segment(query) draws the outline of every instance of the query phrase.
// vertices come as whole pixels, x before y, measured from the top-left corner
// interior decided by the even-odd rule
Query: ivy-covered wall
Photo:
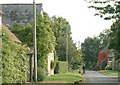
[[[28,62],[28,56],[26,54],[26,48],[20,45],[15,43],[16,42],[11,41],[3,29],[2,38],[2,83],[15,83],[26,82],[28,79],[28,69],[29,71],[28,66],[29,63]]]

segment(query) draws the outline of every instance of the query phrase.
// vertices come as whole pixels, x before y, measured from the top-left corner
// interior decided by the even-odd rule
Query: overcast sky
[[[106,21],[102,19],[99,17],[94,16],[95,10],[87,8],[87,3],[83,0],[41,0],[43,1],[39,0],[34,0],[38,3],[41,3],[42,1],[43,5],[43,10],[47,12],[50,16],[57,15],[57,16],[61,16],[67,19],[67,22],[68,20],[71,26],[72,31],[72,35],[71,35],[75,43],[76,42],[78,41],[83,42],[86,37],[89,36],[99,35],[100,32],[106,28],[110,28],[111,23],[112,25],[111,21]],[[0,0],[0,3],[32,3],[33,0]]]

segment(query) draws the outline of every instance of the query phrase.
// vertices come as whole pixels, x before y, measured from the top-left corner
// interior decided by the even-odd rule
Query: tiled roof
[[[3,15],[4,14],[1,10],[0,13],[0,15]]]
[[[5,31],[10,39],[16,43],[21,44],[22,42],[13,34],[5,24],[2,24],[2,27]]]

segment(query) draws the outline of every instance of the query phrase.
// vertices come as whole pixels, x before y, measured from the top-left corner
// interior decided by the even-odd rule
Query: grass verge
[[[101,71],[97,71],[104,74],[105,75],[116,77],[120,76],[119,75],[118,71],[108,70],[99,70]]]
[[[83,76],[81,74],[72,72],[68,72],[68,73],[57,74],[50,76],[46,77],[48,78],[43,81],[43,82],[48,83],[74,83],[75,81],[84,80]]]

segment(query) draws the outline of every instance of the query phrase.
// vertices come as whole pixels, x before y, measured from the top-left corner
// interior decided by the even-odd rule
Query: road
[[[86,74],[85,72],[84,76],[87,80],[88,85],[94,85],[92,84],[99,85],[120,85],[120,82],[118,82],[118,79],[114,77],[107,76],[95,71],[86,71]]]

